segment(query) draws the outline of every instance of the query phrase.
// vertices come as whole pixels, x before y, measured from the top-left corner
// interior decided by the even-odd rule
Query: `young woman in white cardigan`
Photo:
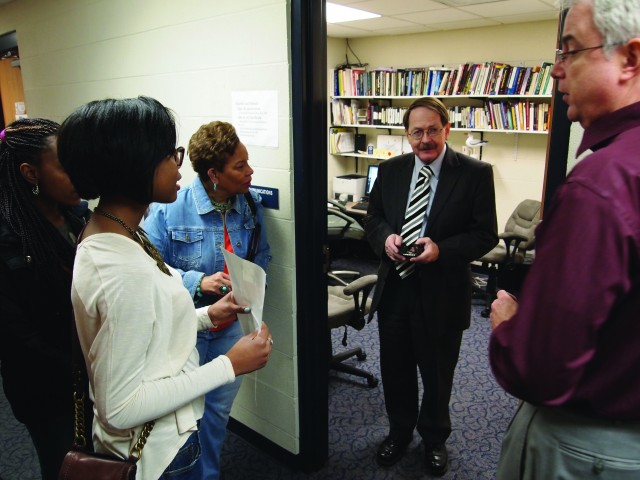
[[[80,341],[87,365],[94,408],[93,443],[97,452],[107,452],[126,458],[146,422],[155,421],[138,465],[137,479],[148,480],[161,478],[190,479],[200,454],[197,427],[202,414],[204,393],[233,381],[236,376],[262,368],[268,360],[273,343],[267,326],[241,338],[227,353],[199,366],[195,332],[232,320],[239,312],[249,312],[249,306],[236,305],[232,292],[213,305],[197,309],[178,272],[167,266],[138,226],[150,202],[173,202],[176,198],[184,149],[176,146],[176,130],[172,113],[156,100],[144,96],[132,99],[94,101],[80,107],[63,122],[58,139],[59,157],[82,198],[101,199],[80,239],[73,274],[72,299]]]

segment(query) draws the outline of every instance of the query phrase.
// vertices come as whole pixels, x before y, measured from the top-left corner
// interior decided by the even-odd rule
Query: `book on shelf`
[[[509,79],[511,75],[512,69],[513,71],[513,66],[506,64],[504,68],[503,75],[500,84],[498,88],[498,94],[501,95],[506,95],[506,91],[507,93]]]
[[[336,128],[332,128],[330,132],[330,153],[332,154],[351,153],[355,151],[355,136],[354,132],[348,131],[346,129]]]
[[[518,95],[522,94],[525,83],[526,84],[527,80],[530,75],[531,71],[531,67],[523,67],[521,74],[519,77],[518,82],[516,88],[515,94]]]
[[[536,95],[540,95],[544,94],[543,91],[545,85],[548,85],[547,79],[550,77],[550,72],[553,64],[548,62],[544,62],[540,67],[539,75],[538,75],[535,87],[533,94]]]
[[[450,95],[455,95],[458,91],[461,79],[464,73],[464,68],[463,64],[460,64],[456,70],[456,74],[453,83],[452,87],[451,85]]]
[[[494,62],[492,69],[491,76],[487,90],[487,95],[498,95],[499,87],[502,81],[506,64],[502,62]]]
[[[451,71],[452,69],[448,67],[430,67],[428,71],[428,81],[425,86],[424,95],[439,95],[443,89],[443,83],[446,83],[446,79]]]
[[[506,94],[509,95],[513,95],[515,92],[516,87],[517,83],[517,78],[519,75],[522,67],[516,66],[512,68],[508,81],[508,84],[506,90]]]
[[[375,97],[398,96],[413,96],[500,95],[551,95],[553,87],[553,80],[550,75],[553,64],[545,61],[541,66],[514,66],[500,62],[490,62],[478,63],[468,62],[454,67],[441,66],[408,68],[390,68],[380,67],[370,70],[360,67],[344,67],[335,69],[333,73],[333,91],[335,96],[371,96]]]
[[[553,64],[545,62],[541,68],[545,70],[544,80],[541,86],[540,95],[550,95],[552,92],[553,84],[553,80],[551,76],[551,69],[553,68]]]

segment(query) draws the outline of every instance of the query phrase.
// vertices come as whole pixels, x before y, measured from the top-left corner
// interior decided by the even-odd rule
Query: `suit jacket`
[[[444,328],[465,329],[469,327],[472,289],[471,283],[470,262],[484,255],[498,243],[493,174],[491,165],[456,152],[447,146],[435,194],[429,214],[425,236],[431,238],[439,246],[439,259],[429,264],[417,263],[414,275],[419,275],[420,287],[423,297],[424,318],[433,332],[442,332]],[[395,265],[384,252],[385,241],[390,234],[400,234],[410,191],[415,155],[412,153],[398,156],[381,163],[376,182],[370,194],[369,208],[364,221],[367,237],[373,249],[381,258],[370,316],[376,311],[383,293],[386,280]]]

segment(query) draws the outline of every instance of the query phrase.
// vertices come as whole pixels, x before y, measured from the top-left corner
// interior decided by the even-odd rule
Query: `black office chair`
[[[491,304],[495,298],[498,286],[498,278],[501,269],[506,272],[513,271],[518,265],[522,265],[528,252],[534,248],[535,238],[535,229],[540,221],[541,201],[526,199],[518,205],[507,221],[504,232],[499,234],[499,238],[503,240],[504,244],[500,243],[489,252],[478,260],[488,273],[484,294],[485,300],[485,309],[480,313],[484,317],[489,317]]]
[[[328,336],[330,355],[329,368],[338,371],[358,376],[366,379],[368,387],[372,388],[378,385],[378,379],[372,374],[354,366],[342,363],[346,360],[355,356],[359,360],[363,362],[366,358],[366,353],[359,347],[342,352],[334,354],[331,339],[331,330],[337,328],[344,328],[344,334],[341,344],[346,347],[347,341],[348,329],[353,328],[360,331],[366,326],[366,317],[369,311],[371,302],[369,295],[377,280],[377,275],[368,275],[358,278],[350,283],[343,282],[335,275],[329,277],[340,284],[328,286]]]

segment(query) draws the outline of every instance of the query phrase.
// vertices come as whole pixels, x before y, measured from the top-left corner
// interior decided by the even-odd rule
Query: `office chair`
[[[338,371],[358,376],[366,379],[368,388],[373,388],[378,385],[378,380],[374,375],[356,367],[342,363],[347,359],[355,356],[358,360],[362,361],[366,359],[366,354],[361,347],[351,349],[334,355],[331,339],[331,330],[337,328],[344,328],[344,334],[341,344],[347,347],[347,333],[349,327],[359,330],[363,329],[366,323],[366,316],[369,312],[371,301],[369,295],[377,280],[377,275],[367,275],[359,278],[347,284],[334,275],[330,277],[340,283],[339,285],[328,285],[328,338],[330,354],[329,368]]]
[[[501,242],[489,252],[478,260],[488,271],[486,287],[484,292],[485,302],[485,309],[480,313],[484,317],[489,317],[491,305],[496,295],[499,270],[513,271],[516,266],[524,263],[526,253],[534,248],[535,236],[535,229],[540,221],[541,201],[526,199],[519,204],[506,222],[504,231],[498,235],[504,242],[504,246]]]
[[[363,227],[358,223],[356,219],[347,214],[346,208],[341,204],[332,200],[328,200],[328,228],[327,233],[329,245],[326,262],[328,266],[329,273],[339,277],[357,277],[361,274],[356,271],[331,271],[331,255],[332,247],[337,247],[338,243],[343,243],[357,241],[365,241],[365,232]],[[339,278],[333,280],[343,281]]]

